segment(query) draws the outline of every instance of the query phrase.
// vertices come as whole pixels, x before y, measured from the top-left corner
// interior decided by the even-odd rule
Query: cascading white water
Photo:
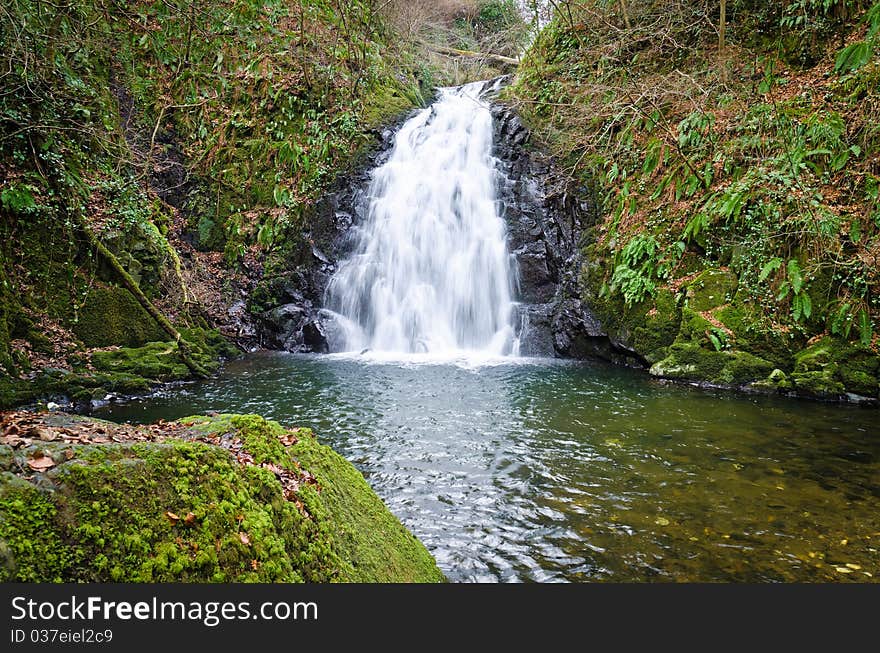
[[[493,356],[518,354],[518,343],[512,325],[514,278],[506,240],[506,229],[496,196],[497,160],[492,156],[493,126],[489,107],[481,98],[487,83],[480,82],[442,90],[438,101],[406,122],[397,133],[388,161],[373,171],[368,192],[370,209],[363,224],[356,228],[354,253],[339,265],[327,288],[325,307],[334,314],[341,335],[334,348],[344,351],[369,350],[400,353],[455,354],[467,350]]]

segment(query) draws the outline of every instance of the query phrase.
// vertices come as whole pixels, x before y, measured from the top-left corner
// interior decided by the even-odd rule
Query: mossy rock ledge
[[[0,582],[303,582],[426,583],[446,580],[428,551],[386,507],[354,467],[330,448],[319,443],[310,429],[288,429],[254,414],[200,416],[144,427],[121,425],[59,413],[7,413],[3,418],[6,432],[0,445]]]

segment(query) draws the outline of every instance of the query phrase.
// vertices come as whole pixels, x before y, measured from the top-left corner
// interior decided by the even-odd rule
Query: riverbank
[[[255,415],[224,415],[200,416],[142,426],[121,425],[59,413],[6,412],[0,415],[0,581],[38,582],[439,582],[444,579],[428,551],[394,517],[351,464],[327,447],[319,444],[309,429],[289,429]]]
[[[795,8],[733,2],[725,22],[727,41],[718,46],[719,10],[688,7],[632,6],[628,15],[619,12],[623,4],[559,14],[528,51],[506,96],[531,128],[535,147],[552,152],[561,193],[596,205],[595,218],[585,215],[574,295],[592,311],[613,345],[658,378],[829,400],[876,400],[880,394],[880,361],[876,329],[880,304],[878,194],[878,62],[874,46],[880,25],[880,4],[831,2],[794,16]]]

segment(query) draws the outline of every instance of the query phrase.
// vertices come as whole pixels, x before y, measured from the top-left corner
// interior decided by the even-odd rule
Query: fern
[[[34,190],[32,186],[18,184],[7,188],[0,192],[0,204],[5,209],[13,213],[23,214],[33,210],[38,207],[30,190]]]
[[[850,335],[852,324],[851,304],[848,301],[839,306],[837,310],[832,314],[830,328],[832,334],[836,335],[840,335],[847,339]]]
[[[782,266],[783,260],[777,257],[775,257],[768,262],[768,263],[764,265],[760,273],[759,278],[759,282],[763,282],[768,278],[771,273],[777,270]]]
[[[871,319],[867,311],[863,308],[859,313],[859,330],[861,343],[865,346],[870,346],[873,334],[873,327]]]
[[[880,32],[880,3],[875,3],[865,15],[864,20],[869,26],[867,40],[855,42],[843,48],[838,54],[835,61],[835,71],[839,74],[845,74],[859,69],[867,64],[872,58],[876,44],[876,38]]]
[[[803,284],[803,277],[798,263],[796,259],[791,259],[788,263],[787,267],[788,273],[788,278],[791,284],[792,289],[796,295],[800,294]]]
[[[628,242],[620,253],[618,262],[615,266],[611,281],[612,290],[618,291],[623,295],[626,305],[630,306],[644,300],[648,295],[653,295],[656,290],[655,279],[658,273],[658,265],[657,256],[659,249],[659,244],[653,236],[641,234],[636,236]]]
[[[682,234],[682,239],[688,242],[691,242],[698,237],[701,232],[705,230],[708,225],[708,215],[703,211],[697,213],[688,221]]]

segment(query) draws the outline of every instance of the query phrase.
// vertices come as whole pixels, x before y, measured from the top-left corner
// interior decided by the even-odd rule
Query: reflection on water
[[[220,378],[179,388],[162,397],[105,408],[100,416],[114,420],[148,421],[210,411],[259,413],[287,424],[313,427],[321,439],[351,460],[399,518],[428,546],[451,581],[505,581],[873,581],[880,577],[880,438],[877,410],[709,392],[653,382],[632,371],[592,364],[512,361],[475,366],[260,354],[229,364]]]

